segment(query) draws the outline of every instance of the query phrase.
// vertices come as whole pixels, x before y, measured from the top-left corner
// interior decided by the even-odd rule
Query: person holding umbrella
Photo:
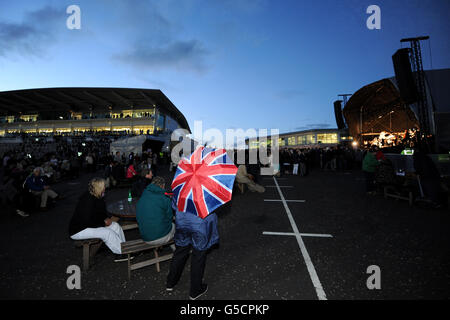
[[[237,169],[226,153],[225,149],[216,150],[198,147],[188,159],[182,159],[179,164],[172,183],[173,197],[173,206],[176,211],[175,223],[176,227],[174,239],[176,247],[172,260],[166,283],[166,291],[173,291],[180,278],[189,255],[192,249],[189,299],[195,300],[207,292],[208,286],[203,280],[206,263],[206,258],[208,250],[219,242],[218,221],[216,213],[218,208],[231,200],[234,181]]]

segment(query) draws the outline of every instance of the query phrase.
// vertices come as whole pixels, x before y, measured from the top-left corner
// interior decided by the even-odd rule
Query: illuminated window
[[[280,147],[283,146],[285,146],[285,142],[284,138],[278,138],[278,143]]]
[[[288,140],[288,144],[289,146],[293,146],[297,144],[296,142],[296,138],[295,136],[293,137],[289,137]]]
[[[310,134],[306,136],[306,140],[307,144],[316,144],[316,136],[314,134]]]
[[[66,133],[71,132],[71,129],[67,128],[59,128],[55,129],[56,132],[61,133]]]
[[[82,118],[82,113],[72,113],[71,116],[72,119],[77,120],[81,120]]]
[[[337,133],[328,133],[326,134],[317,134],[317,141],[318,143],[327,144],[331,144],[338,143],[338,140]]]
[[[24,121],[28,122],[33,121],[37,121],[37,114],[33,115],[24,115],[20,116],[20,120],[21,119]]]
[[[307,143],[307,136],[305,135],[301,135],[303,136],[299,136],[298,139],[298,144],[301,145],[306,145]]]

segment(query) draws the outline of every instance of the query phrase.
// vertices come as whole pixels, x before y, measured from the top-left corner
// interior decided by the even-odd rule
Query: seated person
[[[127,177],[127,179],[132,178],[137,175],[137,173],[134,167],[133,163],[130,163],[127,169],[126,179]]]
[[[121,243],[126,241],[123,230],[120,225],[111,218],[106,209],[106,205],[104,200],[105,186],[105,180],[101,178],[93,178],[89,183],[88,190],[80,197],[69,225],[69,233],[72,240],[80,240],[96,238],[102,239],[108,248],[115,254],[121,254]]]
[[[44,177],[41,174],[41,168],[35,168],[30,176],[26,180],[25,184],[32,194],[41,197],[40,207],[42,211],[47,211],[47,203],[48,197],[55,199],[58,197],[58,194],[52,190],[50,188],[46,182]]]
[[[240,166],[239,164],[238,170],[236,174],[236,182],[238,183],[246,184],[251,192],[255,192],[264,193],[266,189],[262,186],[258,184],[253,181],[253,176],[247,173],[246,165],[241,164]]]
[[[158,176],[153,178],[152,182],[144,191],[136,206],[136,217],[142,239],[150,245],[162,245],[168,242],[173,238],[175,231],[175,225],[173,222],[173,212],[170,198],[165,195],[165,180],[161,177]]]
[[[147,186],[151,183],[153,175],[151,170],[150,169],[146,169],[144,168],[141,172],[140,176],[138,176],[137,180],[133,184],[131,190],[131,194],[133,198],[140,198],[143,192]]]

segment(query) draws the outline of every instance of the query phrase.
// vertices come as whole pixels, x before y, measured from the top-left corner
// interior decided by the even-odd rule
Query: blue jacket
[[[202,251],[208,249],[219,242],[218,223],[217,215],[214,213],[209,214],[204,220],[192,213],[176,211],[176,230],[174,238],[176,246],[182,247],[192,245],[197,250]]]
[[[26,185],[30,190],[35,191],[44,191],[44,186],[48,185],[45,182],[44,177],[40,176],[37,177],[33,174],[31,174],[26,180]]]

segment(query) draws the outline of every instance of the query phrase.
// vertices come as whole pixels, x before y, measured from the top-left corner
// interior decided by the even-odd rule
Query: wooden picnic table
[[[134,199],[130,202],[126,199],[119,200],[114,202],[107,205],[107,211],[111,213],[115,217],[119,218],[122,222],[121,225],[123,230],[128,230],[138,228],[136,220],[136,205],[138,201],[138,198],[132,198]]]
[[[138,199],[136,198],[132,198],[134,199],[130,202],[126,199],[119,200],[107,205],[107,211],[111,213],[113,215],[117,217],[122,218],[135,219],[136,217],[136,205],[138,201]]]

